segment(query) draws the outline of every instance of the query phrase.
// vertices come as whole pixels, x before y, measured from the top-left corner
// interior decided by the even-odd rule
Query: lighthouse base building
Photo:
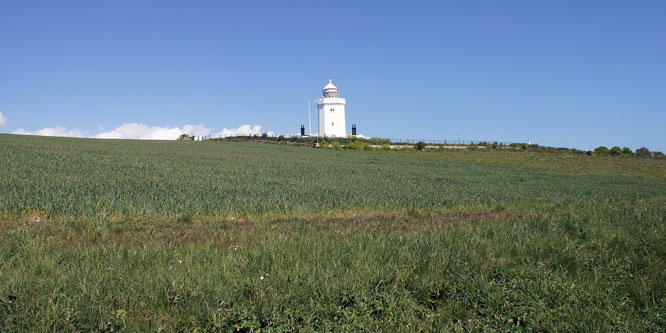
[[[326,137],[347,137],[346,131],[345,112],[346,99],[339,97],[339,90],[332,82],[329,78],[329,83],[322,89],[324,97],[317,100],[319,122],[318,127],[319,136]]]

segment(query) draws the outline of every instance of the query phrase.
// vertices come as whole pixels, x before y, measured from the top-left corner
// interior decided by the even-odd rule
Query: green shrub
[[[622,150],[623,154],[629,155],[633,155],[633,152],[630,147],[624,147]]]
[[[493,142],[492,147],[494,149],[498,149],[498,144],[495,140],[495,142]]]
[[[346,149],[357,150],[362,151],[367,149],[370,145],[368,142],[362,141],[352,141],[345,146]]]
[[[603,146],[600,146],[596,148],[595,147],[594,151],[597,155],[601,155],[601,156],[605,155],[609,155],[610,151],[607,147]]]
[[[331,148],[334,150],[341,150],[343,149],[342,145],[338,142],[334,142],[331,144]]]
[[[645,147],[641,147],[635,151],[635,156],[638,157],[651,157],[652,155],[650,151]]]
[[[414,148],[421,151],[425,150],[426,145],[425,144],[423,141],[421,141],[417,142],[414,146]]]
[[[610,154],[614,156],[618,156],[622,154],[623,152],[621,148],[617,146],[615,146],[610,149]]]
[[[666,156],[663,152],[659,151],[654,151],[656,152],[652,152],[652,156],[659,159],[665,159],[666,157]]]

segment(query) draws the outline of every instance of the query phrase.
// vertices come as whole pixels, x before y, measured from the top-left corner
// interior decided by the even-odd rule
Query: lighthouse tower
[[[339,89],[332,83],[330,78],[328,84],[323,89],[323,98],[318,99],[317,103],[319,115],[319,121],[318,130],[319,136],[328,137],[346,137],[345,107],[346,99],[339,97]]]

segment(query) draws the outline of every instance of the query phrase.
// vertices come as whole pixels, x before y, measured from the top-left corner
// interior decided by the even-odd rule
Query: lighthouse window
[[[334,112],[334,109],[332,108],[329,110],[332,112]]]
[[[334,122],[333,123],[332,121],[331,126],[334,126]]]

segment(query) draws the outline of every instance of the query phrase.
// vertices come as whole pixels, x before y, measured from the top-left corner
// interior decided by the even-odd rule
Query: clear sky
[[[243,125],[261,132],[298,133],[301,124],[307,125],[307,100],[318,98],[329,76],[347,99],[347,128],[354,122],[363,135],[398,138],[499,140],[591,149],[599,145],[641,147],[666,151],[666,1],[300,1],[18,1],[0,0],[0,132],[119,137],[155,137],[156,133],[216,133]],[[316,131],[316,116],[313,112],[313,127]]]

